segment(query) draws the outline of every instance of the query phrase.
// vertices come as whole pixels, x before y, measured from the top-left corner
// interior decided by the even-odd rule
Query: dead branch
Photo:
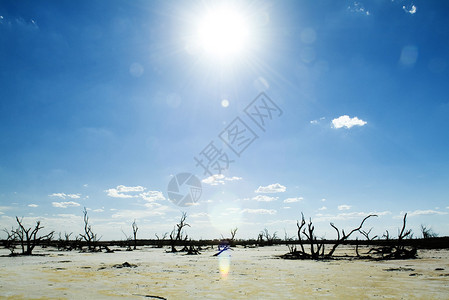
[[[339,229],[332,223],[329,224],[337,231],[337,238],[336,242],[333,246],[332,248],[327,255],[328,257],[332,256],[338,246],[340,245],[350,237],[354,232],[359,231],[362,227],[365,221],[371,217],[376,217],[378,216],[374,214],[370,214],[364,218],[358,227],[353,229],[347,234],[346,235],[343,229],[341,231],[341,236]]]
[[[377,238],[377,235],[373,237],[370,238],[369,235],[371,232],[373,228],[372,227],[369,231],[365,231],[361,229],[358,231],[369,241],[373,240]]]

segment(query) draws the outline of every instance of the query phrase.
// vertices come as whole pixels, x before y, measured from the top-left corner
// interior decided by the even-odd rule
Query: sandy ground
[[[410,299],[449,299],[449,250],[423,250],[419,252],[419,259],[378,262],[362,260],[300,261],[278,259],[276,256],[287,252],[287,246],[275,246],[250,249],[236,248],[232,251],[226,251],[218,257],[211,256],[217,251],[211,250],[203,251],[201,255],[189,256],[179,253],[165,253],[165,249],[154,249],[146,246],[134,252],[96,253],[65,252],[48,249],[37,249],[36,254],[47,254],[43,256],[19,257],[0,257],[0,298],[5,299],[140,299],[153,299],[147,296],[157,296],[170,299],[284,299],[338,298],[343,299],[389,298]],[[137,267],[117,268],[113,266],[126,262],[137,265]],[[347,252],[353,254],[353,249],[343,248],[337,254]],[[8,254],[8,250],[0,249],[0,255]]]

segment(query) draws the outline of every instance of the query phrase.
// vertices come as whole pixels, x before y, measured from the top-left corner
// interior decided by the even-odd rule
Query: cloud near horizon
[[[63,199],[69,198],[74,199],[79,199],[81,196],[81,194],[77,193],[79,194],[73,194],[57,193],[52,193],[54,194],[50,194],[49,197],[57,197]]]
[[[216,174],[211,176],[210,176],[202,180],[203,183],[208,184],[213,186],[221,184],[222,185],[229,181],[236,181],[241,180],[244,178],[235,176],[231,177],[226,177],[225,175],[221,174]]]
[[[350,205],[342,204],[344,205],[340,205],[336,208],[339,208],[337,209],[341,211],[342,210],[348,210],[352,207]]]
[[[266,214],[273,215],[277,213],[277,211],[273,209],[244,209],[240,212],[244,213],[253,214]]]
[[[160,200],[166,200],[162,192],[158,191],[146,191],[145,192],[146,188],[141,186],[129,186],[119,185],[115,188],[111,188],[106,190],[105,191],[109,197],[118,198],[128,199],[133,198],[141,198],[149,202],[152,202]]]
[[[284,192],[286,191],[286,187],[278,183],[274,183],[267,186],[259,186],[255,191],[255,193],[279,193]]]
[[[80,206],[80,204],[76,202],[72,201],[67,201],[69,202],[52,202],[52,206],[54,207],[61,208],[76,207]]]
[[[429,215],[444,215],[448,214],[447,212],[443,212],[429,209],[430,210],[418,210],[407,212],[407,216],[412,217],[416,216]],[[406,212],[401,211],[400,216],[401,214],[400,218],[404,218],[403,217]]]
[[[332,127],[336,129],[343,128],[341,127],[345,127],[348,129],[354,126],[363,126],[367,124],[367,122],[356,117],[351,118],[347,115],[343,115],[339,117],[332,120]]]

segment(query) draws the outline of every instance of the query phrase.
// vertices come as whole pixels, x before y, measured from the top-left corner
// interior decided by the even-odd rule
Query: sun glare
[[[207,54],[222,58],[227,58],[242,54],[247,49],[250,36],[249,25],[245,17],[240,11],[235,8],[229,7],[216,7],[215,9],[209,10],[203,18],[201,18],[198,24],[198,39],[199,45]]]

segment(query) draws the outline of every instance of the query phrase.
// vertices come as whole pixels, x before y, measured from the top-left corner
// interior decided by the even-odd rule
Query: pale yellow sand
[[[419,251],[419,259],[381,262],[358,260],[308,261],[275,259],[275,256],[287,252],[287,246],[276,246],[251,249],[237,248],[231,252],[230,269],[228,276],[224,277],[219,270],[219,258],[211,256],[216,252],[210,249],[197,256],[188,256],[181,254],[165,253],[165,249],[154,249],[146,247],[134,252],[92,253],[63,252],[40,249],[35,253],[49,253],[49,256],[17,257],[0,257],[0,297],[8,299],[105,299],[150,299],[143,296],[148,295],[164,297],[168,299],[309,299],[321,297],[347,299],[375,298],[430,299],[449,299],[449,250],[432,251]],[[137,268],[113,268],[112,265],[125,263],[137,264]],[[343,247],[338,253],[353,253],[353,249]],[[2,249],[0,255],[9,253]],[[434,270],[441,267],[445,270]],[[387,269],[398,269],[393,271]]]

